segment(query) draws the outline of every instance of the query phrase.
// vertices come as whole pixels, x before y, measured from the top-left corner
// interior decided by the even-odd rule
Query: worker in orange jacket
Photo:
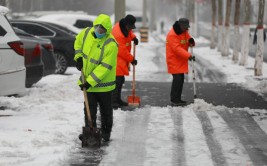
[[[138,45],[138,40],[132,30],[136,28],[135,26],[136,18],[132,15],[127,15],[127,16],[123,18],[118,22],[117,22],[113,28],[112,33],[118,44],[117,66],[116,71],[116,87],[114,91],[112,96],[113,98],[113,108],[117,109],[116,108],[129,105],[128,104],[128,103],[122,100],[121,97],[121,93],[122,87],[125,81],[125,76],[129,76],[129,66],[130,62],[133,65],[137,65],[137,61],[130,52],[131,50],[131,43],[133,40],[135,45]]]
[[[189,72],[188,71],[188,60],[195,60],[194,56],[190,55],[192,54],[188,52],[188,47],[191,46],[195,46],[195,42],[194,40],[190,35],[188,31],[189,25],[189,20],[186,18],[181,18],[173,24],[173,26],[167,35],[166,40],[166,57],[168,72],[170,74],[172,74],[173,78],[170,97],[171,99],[171,105],[173,106],[177,106],[186,105],[186,101],[181,100],[182,89],[183,91],[184,78],[184,74]]]

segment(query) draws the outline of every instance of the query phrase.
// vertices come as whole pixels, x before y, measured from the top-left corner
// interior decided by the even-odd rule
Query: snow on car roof
[[[0,14],[3,15],[7,14],[9,11],[10,10],[6,7],[2,6],[0,6]]]
[[[66,22],[66,21],[72,24],[76,22],[76,20],[81,19],[93,21],[98,17],[94,15],[75,14],[50,14],[42,16],[36,19],[45,21],[49,20],[53,20],[62,21]]]

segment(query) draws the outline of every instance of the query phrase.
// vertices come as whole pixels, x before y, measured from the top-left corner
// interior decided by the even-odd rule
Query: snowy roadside
[[[77,86],[75,86],[78,76],[79,75],[71,75],[67,76],[59,75],[51,75],[45,77],[39,82],[31,88],[27,89],[27,91],[19,97],[0,97],[0,105],[6,107],[5,111],[0,111],[1,115],[13,115],[8,117],[2,117],[0,121],[0,165],[60,165],[61,162],[66,160],[68,157],[67,153],[75,143],[77,136],[81,130],[83,115],[82,108],[83,110],[83,99]]]
[[[267,63],[263,63],[263,76],[254,76],[254,65],[255,59],[249,56],[248,58],[248,62],[247,66],[241,66],[237,64],[232,61],[231,56],[227,57],[222,57],[220,52],[216,50],[212,50],[208,47],[200,48],[196,47],[195,50],[196,57],[198,56],[212,63],[221,71],[227,75],[227,82],[230,83],[236,83],[259,94],[265,94],[266,97],[267,95]]]

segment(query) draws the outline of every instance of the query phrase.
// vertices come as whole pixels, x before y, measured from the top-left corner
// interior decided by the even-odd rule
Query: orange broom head
[[[140,104],[140,97],[136,96],[128,96],[128,105],[133,106],[139,106]]]

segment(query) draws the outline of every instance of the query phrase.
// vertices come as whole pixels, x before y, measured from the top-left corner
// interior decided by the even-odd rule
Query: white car
[[[58,21],[66,23],[71,25],[77,28],[82,29],[86,28],[87,27],[92,27],[93,25],[94,20],[98,17],[94,15],[76,14],[48,14],[35,19],[42,21],[53,22]]]
[[[24,91],[25,89],[26,73],[26,69],[24,65],[24,51],[23,45],[19,38],[15,33],[7,19],[6,16],[9,10],[6,7],[0,6],[0,23],[1,21],[0,28],[0,96],[11,95],[17,94]]]

